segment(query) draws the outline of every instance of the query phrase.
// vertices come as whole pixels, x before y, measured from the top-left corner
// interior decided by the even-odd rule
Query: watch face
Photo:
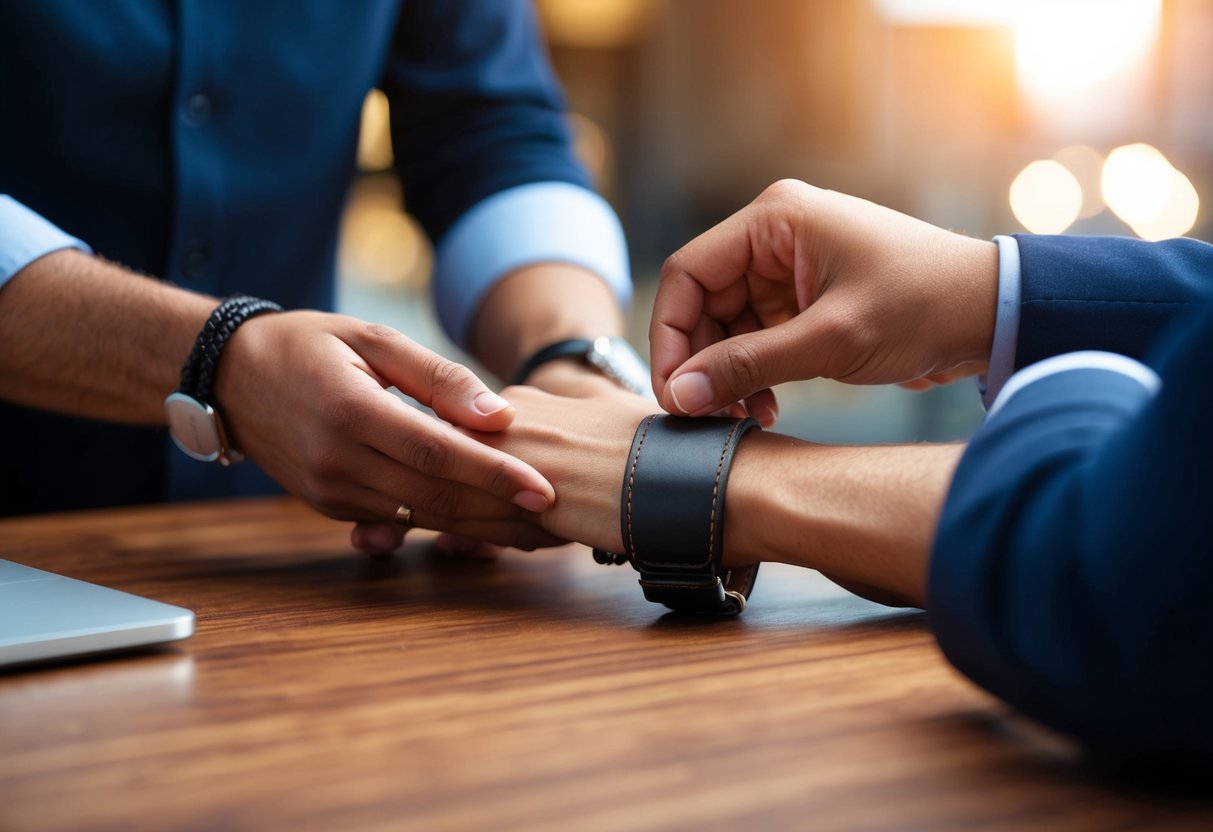
[[[651,399],[655,399],[651,387],[651,375],[648,367],[627,341],[621,338],[611,338],[604,336],[595,339],[591,348],[587,355],[587,360],[605,375],[633,392]]]
[[[200,461],[218,461],[226,449],[218,416],[212,408],[183,393],[174,393],[166,398],[165,403],[170,433],[176,445],[189,456]]]

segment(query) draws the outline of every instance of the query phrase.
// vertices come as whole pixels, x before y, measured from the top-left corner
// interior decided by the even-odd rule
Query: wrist
[[[557,395],[584,398],[595,395],[610,394],[620,389],[617,385],[583,362],[575,358],[564,358],[547,362],[530,373],[521,383]]]
[[[994,242],[962,237],[958,249],[957,271],[954,284],[960,288],[966,301],[958,318],[966,323],[956,363],[969,362],[989,362],[993,348],[999,300],[999,246]]]
[[[646,362],[626,340],[620,337],[601,336],[592,339],[582,338],[567,339],[548,344],[523,361],[511,380],[511,384],[536,384],[535,377],[551,364],[567,366],[571,360],[609,381],[616,386],[637,395],[652,399],[651,372]]]
[[[545,346],[561,340],[621,335],[624,330],[622,312],[610,287],[594,274],[582,268],[566,263],[537,263],[520,268],[498,280],[486,295],[473,319],[469,340],[470,350],[482,364],[503,380],[513,378],[521,364]]]
[[[675,610],[730,617],[744,611],[759,565],[731,568],[722,562],[726,526],[725,505],[733,458],[745,435],[760,428],[754,419],[690,418],[653,414],[644,418],[636,429],[622,483],[619,521],[622,550],[614,553],[595,548],[594,559],[603,565],[629,563],[640,575],[640,584],[647,599]]]
[[[225,299],[213,310],[198,335],[187,359],[182,367],[179,388],[164,400],[171,436],[181,451],[197,460],[229,465],[240,461],[244,458],[229,437],[227,430],[216,406],[216,376],[226,347],[236,333],[248,320],[268,312],[281,312],[282,308],[273,302],[242,295]]]

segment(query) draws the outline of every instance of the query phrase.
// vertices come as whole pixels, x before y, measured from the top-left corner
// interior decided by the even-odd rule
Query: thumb
[[[735,336],[711,345],[698,352],[676,369],[659,395],[660,404],[671,414],[695,416],[708,415],[783,382],[817,376],[816,362],[803,360],[813,353],[803,334],[799,334],[790,327],[794,320],[777,326]]]

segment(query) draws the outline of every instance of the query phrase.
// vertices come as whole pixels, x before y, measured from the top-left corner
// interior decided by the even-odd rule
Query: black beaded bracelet
[[[753,419],[691,418],[654,415],[644,418],[635,433],[622,488],[620,529],[625,552],[621,555],[594,550],[595,561],[607,564],[629,562],[640,574],[640,584],[647,599],[675,610],[730,616],[744,611],[759,566],[728,570],[722,568],[725,493],[732,460],[742,436],[760,426]]]
[[[279,305],[270,301],[241,295],[228,298],[216,307],[201,330],[181,371],[180,388],[165,399],[166,414],[170,435],[177,446],[185,453],[195,459],[227,466],[241,461],[243,455],[230,444],[222,421],[212,404],[211,398],[218,358],[227,342],[240,325],[253,316],[272,311],[283,311]]]
[[[270,311],[282,312],[282,307],[275,302],[244,295],[236,295],[223,300],[212,312],[199,334],[190,354],[182,368],[180,390],[201,402],[210,403],[211,395],[218,358],[224,346],[240,325],[252,317]]]

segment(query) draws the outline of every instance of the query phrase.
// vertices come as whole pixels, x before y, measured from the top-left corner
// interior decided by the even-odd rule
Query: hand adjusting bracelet
[[[244,460],[243,454],[230,446],[221,421],[212,404],[212,391],[219,354],[238,327],[251,317],[270,311],[281,312],[283,307],[270,301],[239,295],[225,299],[211,314],[197,338],[190,354],[182,368],[180,388],[166,398],[165,403],[170,433],[177,446],[190,457],[202,461],[217,462],[225,466]]]
[[[636,429],[622,487],[620,528],[625,551],[622,555],[594,549],[594,560],[608,565],[629,562],[638,571],[645,598],[675,610],[731,617],[744,610],[758,570],[758,565],[726,571],[721,565],[726,484],[733,455],[743,435],[760,427],[754,419],[696,418],[650,415]]]

